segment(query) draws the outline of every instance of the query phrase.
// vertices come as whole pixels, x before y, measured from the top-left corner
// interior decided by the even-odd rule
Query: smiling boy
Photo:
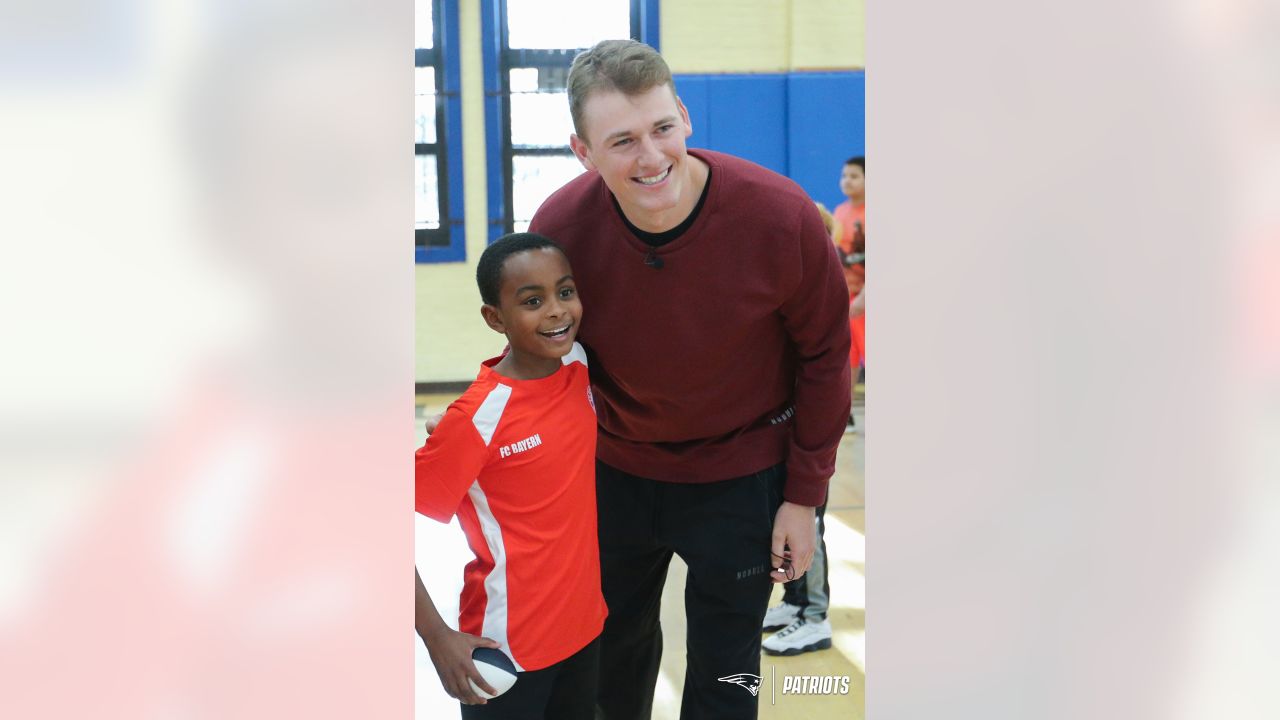
[[[447,410],[416,459],[416,511],[445,523],[456,515],[476,558],[465,567],[458,632],[447,627],[417,576],[415,623],[447,692],[463,703],[463,718],[592,719],[598,662],[598,638],[606,613],[600,587],[595,498],[596,421],[583,348],[574,341],[583,314],[572,271],[564,252],[549,239],[531,232],[501,237],[482,254],[477,271],[485,323],[508,339],[509,352],[484,363],[476,380]],[[492,694],[470,658],[476,647],[497,647],[510,658],[519,674],[513,689],[489,701],[471,689],[470,681]]]

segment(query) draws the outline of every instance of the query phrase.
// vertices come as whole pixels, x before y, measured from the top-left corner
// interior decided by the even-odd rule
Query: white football
[[[492,699],[506,692],[515,684],[517,677],[515,667],[511,660],[499,650],[488,648],[476,648],[472,655],[473,661],[477,669],[486,682],[497,691],[496,695],[491,695],[480,689],[475,683],[469,679],[472,689],[476,694],[486,699]]]

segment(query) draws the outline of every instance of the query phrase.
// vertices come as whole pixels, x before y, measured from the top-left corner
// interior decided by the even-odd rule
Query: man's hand
[[[427,435],[431,435],[438,426],[444,415],[444,413],[440,413],[429,417],[425,420],[424,424]]]
[[[815,508],[784,501],[775,516],[772,537],[772,566],[771,579],[775,584],[799,578],[808,570],[812,562],[816,544]],[[783,553],[789,548],[789,555]]]
[[[476,668],[471,656],[475,647],[499,648],[499,644],[493,640],[460,632],[444,626],[424,641],[445,691],[465,705],[481,705],[487,703],[486,699],[475,693],[468,681],[469,677],[480,688],[491,695],[497,695],[496,690],[487,683]]]

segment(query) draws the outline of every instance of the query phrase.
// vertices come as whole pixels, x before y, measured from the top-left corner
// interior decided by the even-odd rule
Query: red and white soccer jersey
[[[416,511],[445,523],[456,514],[476,558],[466,566],[460,605],[459,630],[496,640],[521,671],[537,670],[563,660],[587,645],[601,632],[607,611],[601,593],[595,498],[596,419],[590,391],[585,352],[577,342],[556,373],[538,380],[511,380],[491,370],[498,358],[484,362],[476,381],[446,411],[436,430],[416,455]]]

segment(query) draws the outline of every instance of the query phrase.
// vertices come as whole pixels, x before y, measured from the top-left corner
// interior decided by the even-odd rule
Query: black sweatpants
[[[635,477],[597,461],[597,497],[603,592],[609,611],[602,636],[597,718],[601,720],[646,720],[650,717],[662,650],[659,614],[663,587],[673,551],[688,565],[685,595],[687,661],[680,720],[711,718],[737,720],[757,717],[757,698],[749,678],[738,683],[719,680],[736,675],[760,676],[760,630],[771,589],[770,556],[773,519],[781,502],[786,466],[780,465],[740,478],[705,484],[680,484]]]
[[[573,655],[560,662],[539,670],[519,673],[515,683],[510,690],[482,705],[461,705],[463,720],[591,720],[594,716],[594,698],[598,675],[600,642],[597,638]]]

